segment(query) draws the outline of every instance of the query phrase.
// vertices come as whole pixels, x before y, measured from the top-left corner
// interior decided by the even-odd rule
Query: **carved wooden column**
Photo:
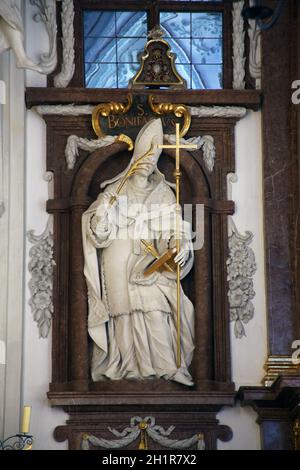
[[[293,80],[300,79],[297,75],[297,47],[299,40],[300,7],[299,2],[289,1],[275,26],[268,31],[262,33],[262,89],[264,98],[262,110],[263,122],[264,184],[265,238],[267,285],[269,356],[277,358],[277,368],[283,361],[282,374],[291,358],[293,341],[300,338],[300,303],[296,301],[300,294],[299,271],[299,227],[297,222],[299,217],[299,154],[297,150],[297,126],[296,109],[291,100],[292,91],[291,86]],[[272,359],[267,368],[272,372]]]
[[[261,429],[262,450],[294,450],[296,446],[296,438],[299,438],[295,434],[295,426],[300,417],[300,378],[292,375],[287,375],[278,377],[271,387],[240,387],[239,396],[243,405],[252,406],[258,415],[257,421],[260,425]]]
[[[88,350],[87,316],[88,316],[87,305],[87,298],[85,277],[82,269],[84,264],[82,242],[82,214],[88,208],[89,204],[75,198],[71,200],[71,213],[70,222],[71,226],[70,237],[70,295],[69,299],[70,311],[69,337],[71,357],[70,378],[72,382],[76,382],[80,390],[82,390],[82,381],[86,383],[86,388],[88,388],[89,367]],[[77,388],[75,383],[75,389]]]

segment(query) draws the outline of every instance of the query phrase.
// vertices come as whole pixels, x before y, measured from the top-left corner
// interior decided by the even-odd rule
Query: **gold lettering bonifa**
[[[108,129],[124,128],[137,127],[141,127],[143,126],[152,119],[153,119],[153,115],[147,115],[144,109],[140,103],[137,107],[137,115],[133,116],[126,116],[110,115],[107,117],[108,121]],[[161,119],[164,128],[174,127],[176,125],[176,121],[173,117],[163,116]]]

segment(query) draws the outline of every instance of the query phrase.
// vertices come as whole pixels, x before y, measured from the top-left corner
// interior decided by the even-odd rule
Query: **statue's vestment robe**
[[[122,197],[117,204],[108,208],[109,217],[107,227],[96,214],[104,213],[109,199],[107,195],[116,193],[117,183],[110,184],[84,214],[82,219],[83,243],[85,266],[84,270],[88,288],[89,313],[88,322],[89,333],[94,342],[92,365],[92,377],[94,381],[106,379],[118,380],[124,378],[144,379],[154,377],[177,381],[186,385],[194,384],[187,368],[191,363],[194,347],[194,307],[181,288],[181,366],[179,370],[176,365],[176,344],[177,340],[176,319],[177,308],[176,299],[176,275],[166,271],[162,273],[155,272],[148,277],[143,276],[145,268],[154,260],[153,256],[145,251],[140,240],[145,237],[142,230],[147,229],[146,237],[155,247],[161,255],[170,247],[170,240],[174,242],[174,223],[168,236],[162,224],[168,218],[175,222],[175,195],[161,174],[153,173],[150,178],[151,185],[148,189],[136,188],[130,179],[122,192]],[[191,247],[189,224],[183,222],[182,229],[183,238],[181,243]],[[193,265],[193,253],[190,249],[188,259],[181,271],[181,279],[187,274]],[[127,202],[127,211],[123,210],[121,201]]]
[[[13,0],[0,0],[0,20],[5,22],[13,29],[23,34],[23,23],[20,11],[19,9]],[[9,48],[10,46],[5,36],[1,30],[1,24],[0,26],[0,52],[1,52]]]

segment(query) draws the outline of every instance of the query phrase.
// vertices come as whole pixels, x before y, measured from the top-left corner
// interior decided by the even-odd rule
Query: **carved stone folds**
[[[96,437],[88,434],[84,434],[82,440],[82,450],[89,450],[90,444],[94,447],[98,448],[111,449],[123,448],[140,439],[139,449],[148,449],[147,438],[148,438],[166,448],[185,450],[183,449],[191,449],[204,450],[205,446],[204,441],[204,434],[200,432],[189,438],[179,440],[169,437],[175,429],[175,426],[169,426],[167,430],[157,424],[153,416],[149,416],[142,418],[138,416],[135,416],[130,419],[130,426],[128,426],[121,432],[108,426],[108,429],[117,439],[110,440]]]
[[[250,76],[255,79],[256,88],[261,88],[261,30],[257,29],[254,20],[249,21],[248,34],[250,43],[249,60],[249,68]]]
[[[63,88],[67,87],[71,80],[73,76],[75,68],[75,64],[74,62],[75,56],[74,43],[75,45],[74,30],[74,4],[73,0],[62,0],[62,11],[61,15],[62,27],[62,36],[63,58],[62,63],[61,70],[59,74],[55,76],[54,81],[55,87]]]
[[[217,117],[224,118],[238,118],[238,119],[242,118],[246,115],[247,109],[243,107],[233,106],[201,106],[197,107],[189,107],[192,116],[204,117],[209,118]]]
[[[246,114],[247,110],[245,107],[233,106],[190,106],[187,108],[191,111],[191,116],[197,117],[216,118],[214,117],[225,118],[243,118]],[[63,105],[39,105],[34,108],[38,114],[43,115],[58,115],[71,116],[88,115],[92,115],[94,107],[90,105],[79,105],[69,104]]]
[[[85,150],[91,152],[104,146],[110,145],[116,141],[117,136],[106,136],[96,139],[87,139],[79,137],[75,135],[72,135],[68,137],[65,154],[68,169],[73,170],[78,154],[79,149]],[[210,172],[213,171],[215,158],[215,151],[214,140],[212,136],[206,135],[202,137],[195,137],[187,140],[181,139],[181,144],[186,142],[192,144],[197,145],[197,149],[203,149],[203,157],[206,167]],[[165,139],[170,143],[175,143],[175,135],[164,135]]]
[[[67,439],[69,443],[69,449],[95,450],[99,449],[156,450],[171,449],[182,450],[186,449],[211,450],[217,449],[217,439],[226,442],[232,438],[232,431],[227,425],[219,425],[214,413],[210,410],[203,413],[190,411],[185,413],[167,412],[157,412],[139,416],[130,414],[128,410],[121,412],[108,413],[103,410],[97,413],[90,407],[89,412],[77,407],[77,413],[70,408],[65,407],[65,411],[71,414],[67,426],[58,426],[54,432],[54,436],[57,441],[62,442]],[[80,412],[80,426],[77,420]]]
[[[241,1],[233,3],[233,13],[232,11],[233,19],[233,85],[233,89],[244,89],[245,87],[245,39],[244,24],[244,20],[241,13],[244,6],[244,1]]]
[[[66,148],[65,150],[65,154],[67,165],[69,170],[73,170],[76,160],[77,155],[78,157],[78,149],[86,150],[87,151],[92,152],[95,150],[104,146],[110,145],[116,141],[117,136],[106,136],[101,138],[95,139],[87,139],[79,137],[75,135],[72,135],[68,137]]]
[[[24,28],[22,15],[20,9],[20,2],[1,0],[0,14],[3,21],[0,25],[0,53],[5,50],[11,48],[15,54],[17,67],[36,71],[43,74],[48,74],[55,69],[57,61],[57,51],[56,36],[57,32],[56,15],[56,0],[30,0],[30,3],[36,7],[38,12],[34,14],[33,18],[35,22],[43,21],[49,38],[49,53],[42,53],[39,64],[35,64],[26,54],[23,43],[24,39]]]
[[[52,231],[50,227],[50,219],[47,224],[46,228],[42,234],[38,236],[34,235],[34,231],[30,230],[27,234],[28,241],[34,245],[30,249],[29,254],[30,260],[28,265],[28,269],[31,275],[29,285],[31,296],[29,301],[34,319],[37,323],[40,337],[45,338],[49,335],[53,310],[52,292],[53,288],[53,268],[54,264],[53,255],[53,238]]]
[[[253,238],[253,234],[247,230],[246,235],[241,235],[238,231],[232,219],[231,218],[229,226],[229,256],[227,262],[227,267],[228,273],[227,277],[229,284],[229,290],[228,294],[230,307],[230,320],[235,322],[234,331],[236,337],[241,338],[246,335],[245,331],[244,324],[249,322],[254,316],[254,307],[251,301],[255,295],[253,288],[253,282],[252,278],[257,269],[253,250],[249,246]]]

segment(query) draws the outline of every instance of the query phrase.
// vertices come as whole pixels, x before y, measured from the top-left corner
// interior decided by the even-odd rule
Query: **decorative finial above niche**
[[[167,88],[186,89],[187,87],[186,81],[177,72],[175,64],[176,54],[171,52],[171,48],[167,41],[163,38],[164,32],[158,25],[147,33],[148,40],[143,51],[139,56],[140,68],[134,77],[129,82],[129,88],[158,88],[162,87]]]
[[[161,39],[164,35],[164,31],[159,27],[161,26],[155,26],[153,29],[149,30],[148,35],[147,33],[148,40],[155,39]]]

